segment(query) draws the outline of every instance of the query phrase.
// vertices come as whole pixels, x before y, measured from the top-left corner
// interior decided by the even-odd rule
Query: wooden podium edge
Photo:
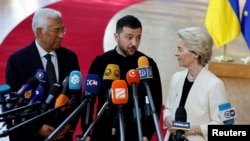
[[[232,62],[215,62],[213,61],[208,64],[208,69],[216,75],[220,77],[225,77],[242,78],[250,78],[250,64],[243,64]]]

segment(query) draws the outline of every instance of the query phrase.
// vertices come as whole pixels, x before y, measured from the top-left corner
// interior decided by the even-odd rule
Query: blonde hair
[[[199,56],[198,60],[201,65],[204,66],[211,60],[212,53],[213,41],[211,37],[206,30],[203,29],[199,27],[186,27],[188,28],[179,29],[177,33],[180,39],[184,40],[186,46],[189,51],[192,51],[198,54]]]

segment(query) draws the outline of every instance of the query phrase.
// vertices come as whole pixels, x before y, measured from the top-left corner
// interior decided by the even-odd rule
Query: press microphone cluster
[[[52,132],[48,138],[46,138],[46,141],[52,140],[55,135],[73,118],[78,115],[79,112],[84,108],[86,104],[90,102],[93,98],[99,91],[100,87],[100,79],[98,75],[92,74],[88,74],[84,82],[85,97],[86,97],[82,102],[67,118]]]

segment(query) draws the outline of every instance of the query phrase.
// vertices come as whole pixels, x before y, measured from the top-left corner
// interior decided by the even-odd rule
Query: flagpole
[[[225,44],[223,48],[223,55],[221,55],[214,58],[219,62],[230,62],[234,61],[233,58],[229,57],[228,58],[226,51],[227,53],[227,44]]]

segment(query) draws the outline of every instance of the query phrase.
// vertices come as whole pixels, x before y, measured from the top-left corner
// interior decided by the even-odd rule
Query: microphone
[[[161,141],[163,140],[162,132],[161,132],[158,120],[158,116],[156,112],[155,106],[151,93],[149,85],[147,80],[153,78],[152,68],[153,67],[149,66],[149,62],[146,56],[142,56],[138,58],[138,66],[137,70],[139,71],[140,77],[141,80],[143,85],[145,86],[146,90],[147,96],[145,96],[145,100],[146,102],[145,107],[144,105],[146,115],[150,115],[153,114],[153,118],[156,130],[157,136],[158,136],[158,140]]]
[[[37,69],[36,73],[34,77],[35,77],[39,80],[40,84],[44,85],[46,82],[47,74],[45,70],[43,69]]]
[[[75,71],[71,71],[69,78],[69,84],[68,82],[69,86],[69,89],[72,90],[80,90],[82,85],[82,75],[80,71],[74,70]]]
[[[139,72],[135,69],[132,69],[130,70],[126,73],[126,79],[128,83],[132,88],[132,90],[134,101],[134,112],[136,116],[138,132],[138,135],[139,141],[142,141],[142,137],[143,137],[142,133],[142,129],[140,119],[141,117],[141,113],[138,102],[137,86],[138,86],[140,82],[140,76]]]
[[[120,69],[118,65],[116,64],[108,64],[105,69],[105,71],[103,77],[103,84],[104,88],[109,88],[107,89],[111,88],[112,82],[115,80],[119,80],[120,78]]]
[[[19,107],[22,104],[26,101],[26,102],[29,101],[32,96],[32,92],[37,88],[39,84],[39,80],[37,78],[33,77],[31,77],[27,82],[27,84],[25,84],[17,91],[16,95],[18,98],[16,105],[13,107],[15,108]]]
[[[70,109],[71,106],[70,105],[71,100],[70,100],[68,96],[69,80],[69,76],[66,76],[62,83],[63,88],[61,94],[56,98],[55,107],[55,108],[61,106],[62,104],[69,103],[67,107],[63,107],[59,110],[62,112],[63,112],[67,109]]]
[[[111,91],[112,102],[113,104],[118,105],[118,111],[119,109],[118,113],[119,119],[120,135],[120,141],[125,141],[124,121],[122,111],[122,105],[127,103],[128,101],[128,89],[127,84],[125,80],[114,80],[112,84],[112,93]]]
[[[92,100],[93,96],[94,96],[99,92],[100,86],[100,79],[98,75],[92,74],[88,74],[84,82],[84,86],[86,98],[83,101],[67,118],[54,130],[46,140],[47,141],[51,140],[65,125],[81,111],[84,106]]]
[[[221,120],[222,122],[223,120],[224,125],[233,125],[235,121],[234,119],[236,118],[236,111],[235,107],[231,107],[231,103],[230,102],[226,102],[226,103],[221,104],[218,106],[219,110],[219,116]]]
[[[17,100],[15,98],[13,101],[13,94],[12,94],[10,86],[6,84],[2,85],[0,85],[0,102],[1,100],[0,107],[0,113],[4,113],[5,112],[12,109],[14,105],[13,102]]]
[[[172,130],[173,128],[176,132],[175,137],[174,135],[175,141],[186,141],[184,140],[188,141],[188,140],[185,136],[185,131],[186,131],[190,129],[190,123],[185,121],[187,120],[187,114],[185,108],[183,107],[178,107],[175,114],[175,121],[173,121],[172,126]]]
[[[112,103],[117,105],[126,104],[128,101],[128,91],[127,84],[125,80],[114,80],[111,87],[112,91],[111,92]]]
[[[54,99],[54,98],[58,96],[62,90],[62,85],[59,83],[54,83],[51,88],[50,88],[48,93],[49,93],[48,97],[47,98],[43,104],[41,108],[42,112],[46,111],[47,110],[49,105],[51,104]]]

